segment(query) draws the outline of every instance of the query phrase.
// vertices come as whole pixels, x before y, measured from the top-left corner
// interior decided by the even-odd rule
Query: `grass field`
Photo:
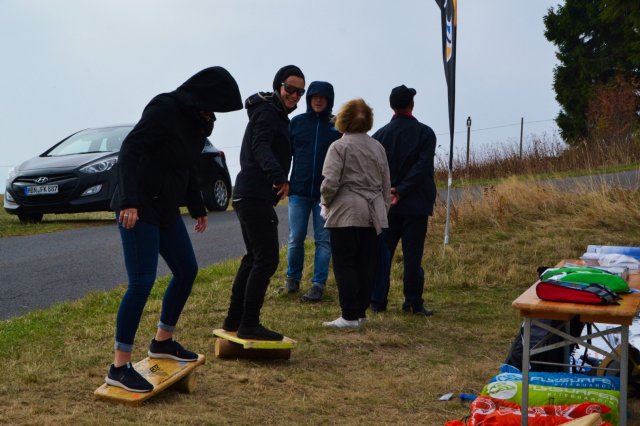
[[[263,323],[300,341],[289,361],[265,362],[214,359],[212,330],[223,321],[237,260],[202,269],[179,324],[177,339],[207,356],[207,364],[200,368],[197,391],[189,396],[168,390],[137,409],[93,400],[93,391],[102,383],[112,355],[115,315],[125,286],[0,323],[0,368],[5,376],[0,384],[0,424],[335,424],[413,424],[436,425],[468,415],[468,406],[457,399],[447,402],[437,401],[442,393],[477,393],[498,372],[521,322],[510,302],[536,280],[536,267],[581,255],[588,244],[640,245],[640,194],[618,188],[580,189],[562,194],[549,187],[509,179],[480,199],[465,199],[453,207],[449,246],[443,248],[444,211],[441,202],[430,224],[424,261],[426,277],[425,300],[435,311],[434,317],[422,318],[401,313],[401,253],[394,259],[389,311],[372,315],[363,329],[349,332],[324,329],[320,323],[340,315],[334,277],[330,277],[324,302],[314,305],[300,304],[295,297],[274,294],[285,274],[286,262],[282,262],[271,284],[263,310]],[[162,293],[168,281],[164,276],[157,283],[138,330],[134,359],[143,358],[158,319]],[[638,400],[630,400],[633,419],[640,418]],[[312,256],[312,245],[308,246],[305,273],[309,275]]]

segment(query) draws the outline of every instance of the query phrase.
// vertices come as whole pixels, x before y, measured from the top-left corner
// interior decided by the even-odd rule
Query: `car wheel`
[[[227,209],[229,204],[229,199],[231,191],[224,179],[217,177],[211,186],[207,188],[203,191],[203,196],[205,205],[209,211],[223,211]]]
[[[38,214],[18,214],[19,221],[23,224],[27,224],[40,223],[42,220],[43,216],[42,212]]]

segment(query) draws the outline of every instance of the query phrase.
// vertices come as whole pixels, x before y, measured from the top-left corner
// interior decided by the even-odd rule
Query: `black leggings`
[[[342,317],[347,320],[355,320],[366,317],[366,311],[369,305],[374,279],[375,270],[374,263],[376,258],[378,241],[374,228],[368,227],[346,227],[342,228],[331,228],[331,242],[334,273],[338,288]]]
[[[231,298],[227,319],[227,324],[242,324],[250,327],[257,326],[260,322],[260,312],[271,277],[277,269],[279,260],[278,223],[278,217],[273,207],[268,201],[247,199],[232,203],[240,222],[242,234],[246,249],[246,253],[243,257],[233,283]]]

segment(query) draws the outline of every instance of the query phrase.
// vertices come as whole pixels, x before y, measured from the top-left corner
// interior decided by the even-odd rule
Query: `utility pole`
[[[523,117],[521,117],[521,121],[520,138],[520,144],[519,155],[520,161],[522,158],[523,140]]]
[[[468,173],[469,162],[470,152],[470,130],[472,122],[471,117],[469,116],[466,121],[467,127],[467,141],[466,162],[466,167]]]

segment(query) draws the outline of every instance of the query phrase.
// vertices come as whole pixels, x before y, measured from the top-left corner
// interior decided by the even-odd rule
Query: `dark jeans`
[[[402,244],[404,263],[404,273],[403,277],[404,297],[403,310],[411,309],[416,310],[423,308],[424,302],[422,295],[424,287],[424,272],[421,265],[423,255],[428,223],[428,216],[420,215],[406,215],[388,214],[389,228],[385,229],[381,235],[381,240],[387,244],[380,245],[373,291],[371,298],[371,304],[374,308],[386,309],[388,301],[387,299],[390,285],[390,272],[391,264],[398,242],[402,239]]]
[[[131,351],[143,310],[156,278],[158,259],[158,255],[162,256],[173,274],[163,298],[159,327],[168,331],[173,331],[191,291],[193,283],[197,275],[198,267],[190,239],[182,218],[179,216],[173,224],[165,229],[139,220],[133,229],[126,229],[119,225],[128,279],[128,287],[123,297],[118,311],[116,325],[116,349],[127,352]]]
[[[342,228],[331,228],[331,243],[334,274],[338,288],[342,317],[347,320],[356,320],[366,317],[366,309],[368,308],[372,289],[375,271],[371,266],[371,260],[376,258],[377,250],[377,238],[374,228],[366,227],[346,227]]]
[[[271,276],[275,273],[279,262],[278,217],[271,203],[267,201],[248,199],[244,199],[233,203],[233,207],[240,222],[242,234],[246,249],[246,253],[243,257],[233,283],[230,303],[227,318],[224,324],[236,326],[242,324],[250,327],[257,326],[260,322],[260,312]]]

